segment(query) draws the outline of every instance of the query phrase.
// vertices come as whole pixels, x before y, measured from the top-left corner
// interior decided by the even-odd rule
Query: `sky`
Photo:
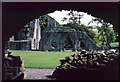
[[[58,22],[61,24],[66,24],[68,22],[64,22],[60,21],[65,17],[69,17],[65,14],[68,14],[70,12],[68,11],[63,10],[61,11],[56,11],[52,13],[47,14],[49,15],[53,18]],[[95,18],[93,16],[89,15],[88,14],[83,12],[79,12],[79,13],[84,15],[82,19],[81,17],[81,23],[87,25],[91,20],[92,22],[92,18]],[[95,23],[91,23],[90,26],[97,25]],[[75,12],[77,12],[76,10]]]

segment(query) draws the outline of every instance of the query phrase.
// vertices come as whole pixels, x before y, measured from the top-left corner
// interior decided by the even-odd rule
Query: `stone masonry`
[[[29,23],[29,35],[27,40],[23,40],[23,38],[22,29],[19,33],[18,31],[19,38],[18,36],[18,40],[14,40],[15,36],[11,37],[9,41],[8,42],[8,48],[12,50],[31,50],[48,51],[67,51],[65,50],[79,51],[83,49],[88,50],[97,50],[98,48],[98,47],[93,41],[85,32],[77,31],[76,30],[69,27],[57,27],[56,25],[56,21],[54,19],[50,18],[48,18],[47,26],[42,32],[41,28],[42,29],[39,24],[39,20],[37,19],[34,20]],[[67,45],[66,41],[69,42]]]

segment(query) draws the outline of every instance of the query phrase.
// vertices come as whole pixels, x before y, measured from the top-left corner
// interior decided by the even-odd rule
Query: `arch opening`
[[[52,39],[51,46],[53,50],[56,49],[57,49],[57,42],[53,40]]]
[[[64,47],[65,51],[68,50],[73,50],[73,43],[70,37],[67,36],[64,42]]]
[[[70,45],[69,47],[71,48],[71,47],[73,47],[73,45],[71,45],[72,41],[70,40],[70,41],[65,41],[68,42],[68,45],[65,46],[68,47],[68,45]],[[12,31],[11,32],[13,32],[13,33],[11,33],[9,32],[8,35],[6,35],[5,39],[8,38],[9,36],[13,35],[14,32]],[[36,19],[36,16],[35,15],[33,16],[33,13],[32,16],[29,18],[29,16],[25,16],[28,17],[28,20],[27,21],[32,18],[34,18],[34,16],[35,16]],[[56,42],[55,43],[53,42],[53,44],[52,45],[53,47],[56,48]],[[17,31],[17,28],[20,28],[19,25],[22,26],[23,24],[18,24],[18,27],[16,28]],[[8,24],[8,26],[5,26],[5,27],[9,27],[10,25]],[[13,24],[13,27],[15,29]],[[75,10],[74,8],[73,10]],[[16,16],[15,18],[17,18]],[[13,19],[14,17],[12,18]],[[5,30],[4,30],[5,33]],[[78,10],[79,11],[79,9]],[[11,34],[9,35],[9,34]],[[37,14],[36,14],[37,15]],[[18,16],[19,17],[19,16]],[[21,17],[21,16],[20,16]],[[25,18],[24,18],[25,19]],[[18,19],[17,19],[18,20]],[[6,24],[7,25],[7,24]],[[4,35],[5,36],[5,35]]]

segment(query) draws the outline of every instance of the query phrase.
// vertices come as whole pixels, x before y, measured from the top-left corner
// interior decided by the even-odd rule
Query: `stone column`
[[[80,47],[79,45],[79,41],[77,39],[76,46],[77,51],[79,51]]]
[[[73,42],[73,51],[75,51],[76,53],[77,49],[77,42]]]
[[[43,43],[41,42],[39,42],[40,46],[39,44],[39,50],[42,51],[43,51]]]
[[[81,50],[81,45],[80,47],[81,43],[80,41],[78,42],[79,50]]]
[[[59,43],[58,41],[57,43],[57,51],[59,51],[60,50]]]
[[[45,51],[48,52],[47,47],[45,44]]]
[[[59,49],[61,52],[64,51],[64,43],[60,42],[59,47]]]
[[[47,44],[46,42],[44,45],[44,49],[47,53],[48,50],[47,47],[48,49]]]

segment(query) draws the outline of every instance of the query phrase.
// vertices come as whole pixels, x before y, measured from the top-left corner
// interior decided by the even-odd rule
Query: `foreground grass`
[[[69,56],[75,53],[76,52],[47,52],[33,51],[24,51],[10,50],[12,51],[14,56],[21,56],[22,60],[23,59],[25,69],[26,68],[56,68],[56,65],[57,67],[60,63],[59,60],[67,56]]]

